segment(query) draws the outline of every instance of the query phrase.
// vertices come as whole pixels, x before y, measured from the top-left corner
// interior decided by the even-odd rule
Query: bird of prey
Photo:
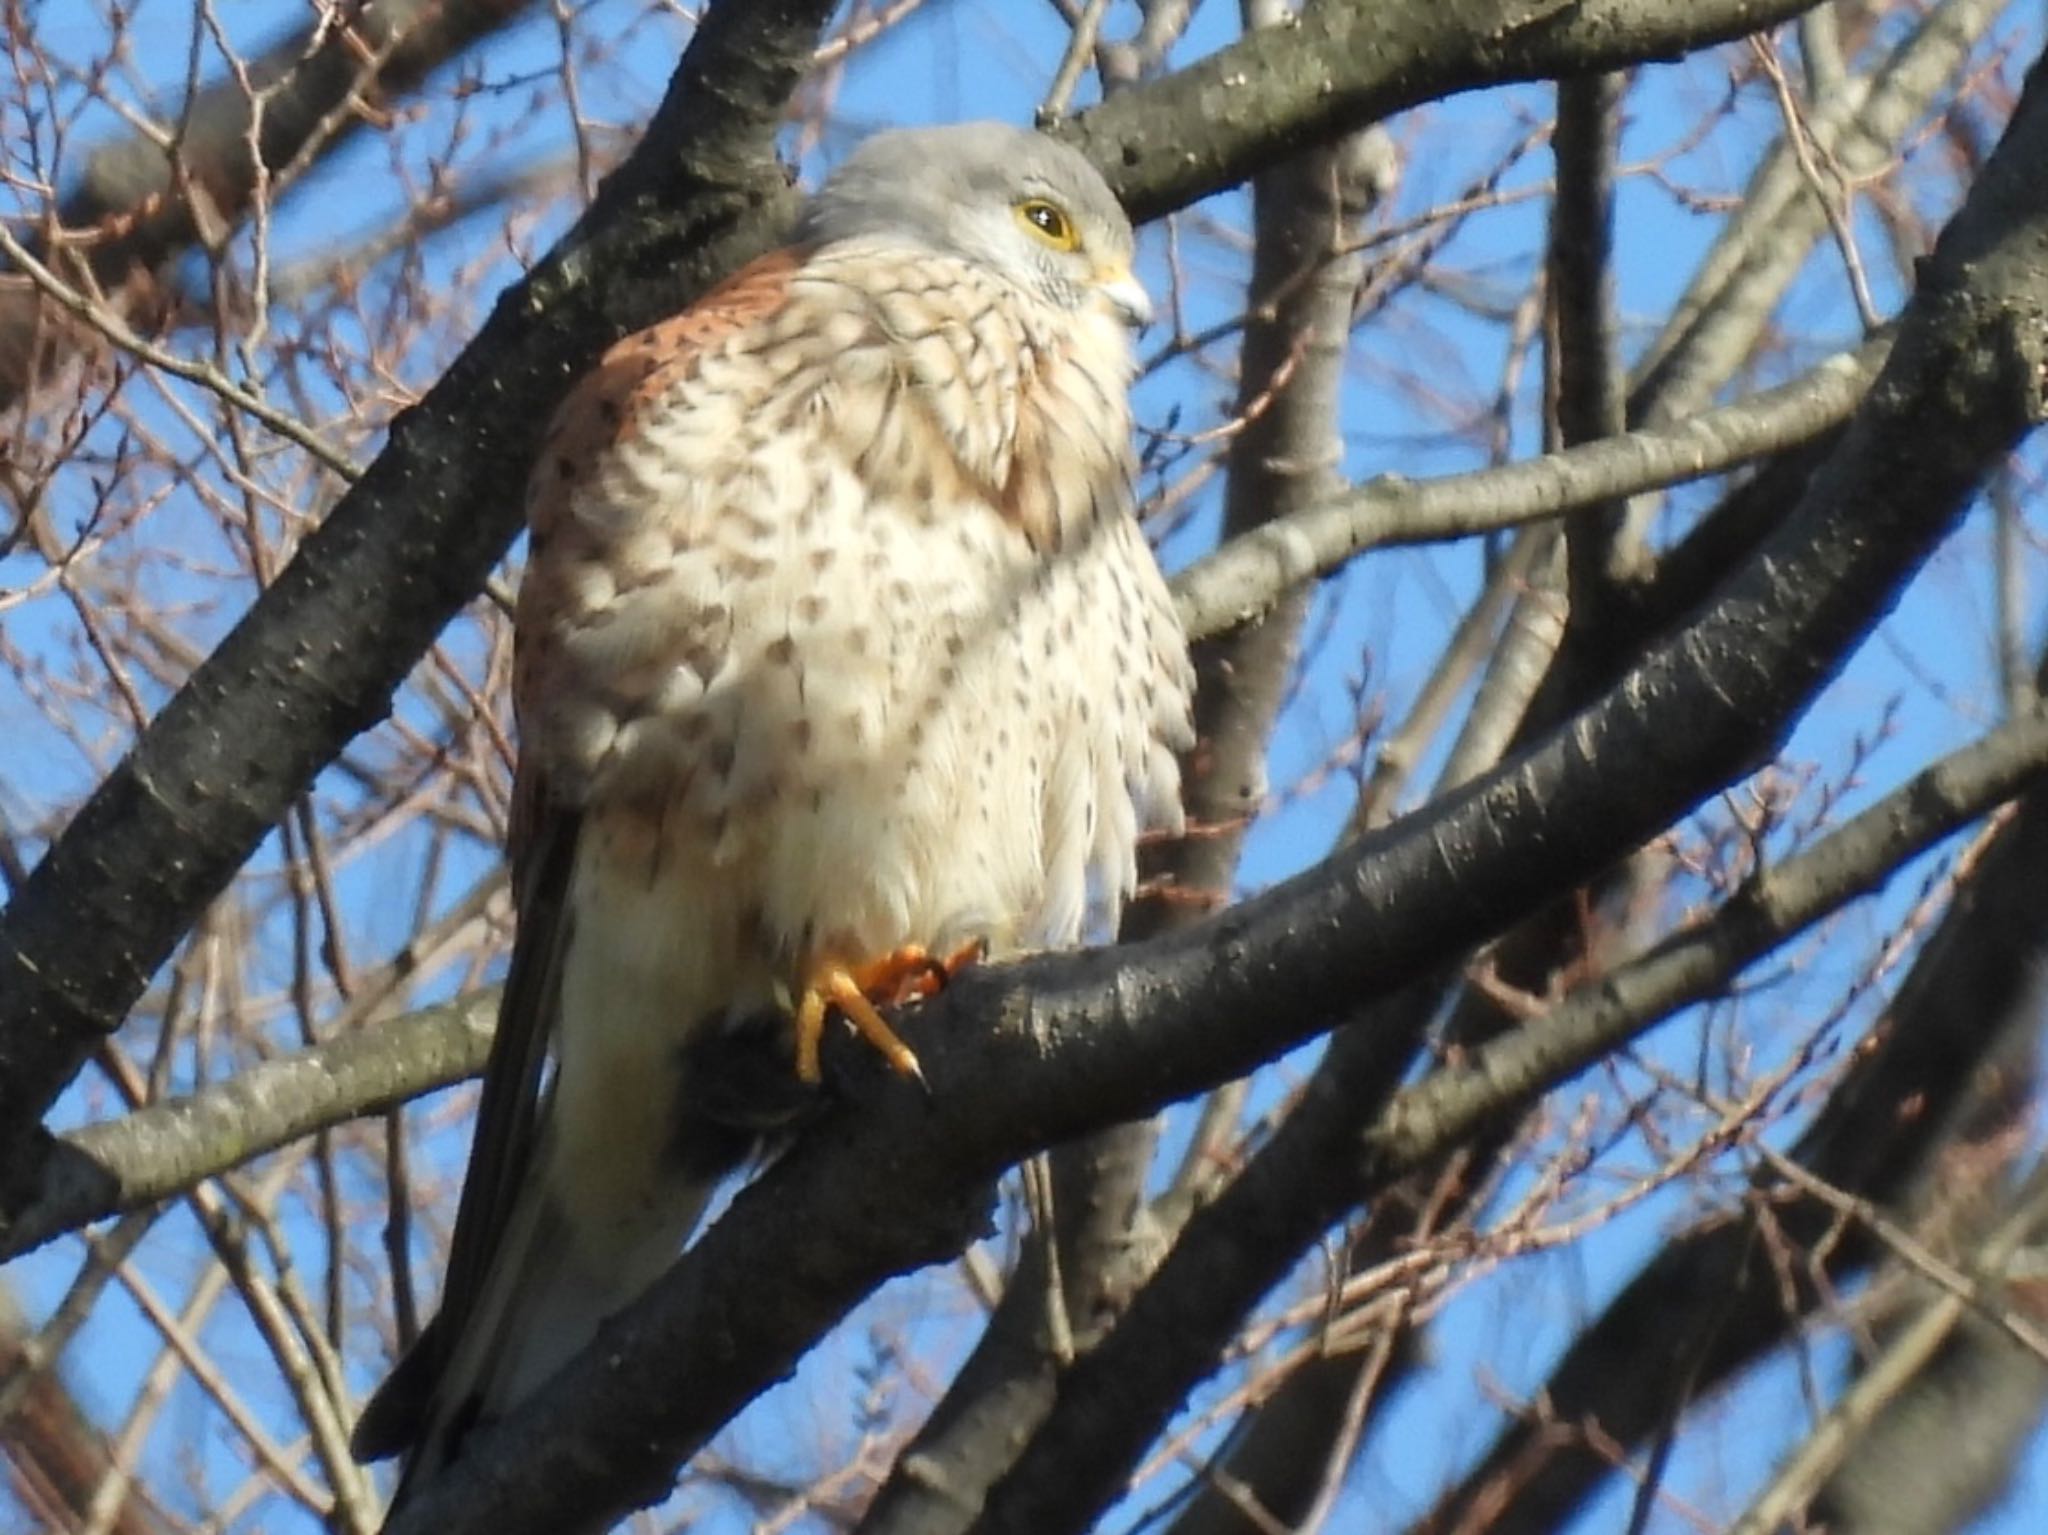
[[[816,1081],[820,1031],[842,1018],[907,1073],[916,1063],[877,1008],[917,990],[928,959],[980,942],[996,952],[1076,943],[1131,891],[1140,828],[1180,823],[1177,753],[1192,744],[1187,643],[1133,511],[1128,329],[1149,317],[1126,216],[1084,158],[1042,135],[990,123],[874,135],[809,199],[791,246],[759,259],[686,311],[618,343],[572,391],[549,429],[529,489],[530,554],[516,610],[515,704],[521,743],[511,841],[518,930],[437,1319],[364,1412],[355,1444],[365,1458],[406,1451],[409,1480],[453,1458],[465,1433],[530,1395],[673,1260],[731,1162],[688,1126],[687,1046],[733,1020],[768,1013],[791,1020],[796,1077]]]

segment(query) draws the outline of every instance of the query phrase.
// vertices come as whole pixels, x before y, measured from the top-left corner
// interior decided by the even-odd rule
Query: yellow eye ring
[[[1021,222],[1036,236],[1059,251],[1068,252],[1078,249],[1080,242],[1078,233],[1066,212],[1055,203],[1041,198],[1030,198],[1016,204],[1016,213]]]

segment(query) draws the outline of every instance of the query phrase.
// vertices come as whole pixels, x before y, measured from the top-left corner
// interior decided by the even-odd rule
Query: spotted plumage
[[[1075,942],[1131,889],[1140,826],[1178,824],[1176,752],[1189,745],[1190,666],[1165,587],[1131,514],[1127,324],[1146,307],[1129,273],[1131,232],[1105,185],[1073,152],[1017,129],[971,125],[877,136],[859,150],[810,203],[794,246],[759,260],[687,312],[617,344],[569,396],[543,443],[529,494],[531,554],[518,605],[515,692],[521,742],[513,842],[520,927],[439,1322],[366,1418],[360,1448],[445,1461],[468,1424],[526,1397],[671,1260],[701,1212],[715,1169],[678,1157],[683,1047],[699,1031],[768,1009],[860,1008],[845,976],[909,944],[939,952],[977,938],[999,951]]]

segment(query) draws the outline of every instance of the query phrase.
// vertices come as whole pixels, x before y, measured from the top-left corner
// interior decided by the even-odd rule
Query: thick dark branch
[[[1625,389],[1614,303],[1614,224],[1615,164],[1626,79],[1620,73],[1568,79],[1558,86],[1558,118],[1554,143],[1558,188],[1552,210],[1546,277],[1554,320],[1556,419],[1559,441],[1566,444],[1588,442],[1625,430]]]
[[[771,157],[774,124],[832,6],[824,0],[729,3],[711,9],[642,145],[605,187],[587,217],[530,277],[506,292],[485,328],[424,402],[394,423],[389,444],[239,626],[158,717],[21,888],[0,927],[0,1136],[28,1137],[101,1034],[117,1025],[199,912],[342,744],[383,717],[397,682],[513,539],[532,439],[572,372],[608,339],[673,308],[774,238],[789,216],[789,197]],[[1067,127],[1146,217],[1229,184],[1293,150],[1437,94],[1554,71],[1613,66],[1705,45],[1799,14],[1813,0],[1583,0],[1450,0],[1430,7],[1324,6],[1300,25],[1249,38],[1188,71],[1119,95]],[[20,1202],[34,1160],[0,1147],[0,1212]]]
[[[1145,1112],[1247,1070],[1305,1038],[1366,996],[1422,975],[1624,855],[1698,801],[1764,758],[1965,509],[1982,480],[2043,413],[2048,370],[2048,192],[2036,170],[2048,148],[2048,81],[2034,80],[1999,150],[1927,264],[1884,373],[1797,514],[1689,624],[1653,650],[1600,701],[1469,790],[1362,840],[1354,850],[1203,925],[1129,950],[1050,958],[965,977],[908,1027],[929,1072],[931,1099],[897,1083],[819,1124],[538,1399],[474,1441],[462,1464],[422,1490],[397,1531],[542,1531],[660,1492],[675,1466],[886,1277],[951,1254],[985,1217],[990,1179],[1036,1148]],[[1033,1530],[1029,1487],[1071,1481],[1076,1467],[1026,1457],[992,1527]],[[1382,1173],[1421,1153],[1421,1137],[1372,1158]],[[1126,1425],[1085,1474],[1119,1464]],[[1078,1368],[1108,1370],[1107,1345]],[[1109,1498],[1115,1487],[1086,1484],[1087,1498]]]
[[[449,617],[476,592],[514,533],[532,441],[577,366],[613,335],[676,306],[775,237],[790,212],[790,193],[773,149],[779,118],[833,7],[831,0],[780,0],[714,7],[700,28],[642,144],[550,257],[500,299],[488,323],[426,399],[394,422],[388,445],[253,609],[167,706],[19,890],[0,924],[0,1124],[8,1177],[34,1162],[14,1154],[103,1032],[117,1024],[184,931],[306,785],[349,739],[384,716],[393,690]],[[22,1190],[0,1187],[0,1211],[17,1202]]]
[[[1377,481],[1345,496],[1288,514],[1191,567],[1173,583],[1184,618],[1198,637],[1228,631],[1245,611],[1261,611],[1292,584],[1368,548],[1483,526],[1509,525],[1611,493],[1611,488],[1692,479],[1832,431],[1860,399],[1884,354],[1884,343],[1830,359],[1788,384],[1733,403],[1661,432],[1643,432],[1495,469],[1419,482]],[[109,1124],[66,1133],[53,1150],[0,1241],[1,1261],[86,1222],[151,1202],[293,1140],[477,1074],[489,1049],[491,990],[439,1009],[390,1020],[254,1069],[252,1082],[229,1081]],[[1680,545],[1663,572],[1681,594],[1657,605],[1652,630],[1692,606],[1707,586],[1688,572],[1730,568],[1732,546],[1746,549],[1794,496],[1769,475],[1732,497],[1730,517],[1713,522],[1713,550]],[[1789,482],[1802,485],[1811,468],[1802,468]]]
[[[1413,106],[1465,90],[1613,68],[1676,56],[1769,28],[1811,9],[1818,0],[1434,0],[1428,4],[1395,5],[1369,0],[1325,0],[1288,24],[1265,28],[1155,84],[1122,92],[1055,129],[1095,160],[1138,220],[1149,220],[1255,175],[1294,153]]]
[[[1614,73],[1560,81],[1554,149],[1558,170],[1546,265],[1550,335],[1549,357],[1557,442],[1569,446],[1616,435],[1625,430],[1625,379],[1619,344],[1613,280],[1615,168],[1626,76]],[[1621,541],[1623,504],[1612,501],[1580,510],[1567,524],[1568,586],[1572,623],[1597,625],[1613,582],[1622,575],[1627,549]]]

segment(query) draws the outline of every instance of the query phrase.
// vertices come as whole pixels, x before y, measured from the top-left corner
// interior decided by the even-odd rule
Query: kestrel
[[[521,743],[511,843],[519,924],[438,1318],[366,1410],[355,1443],[366,1458],[407,1450],[407,1477],[452,1458],[465,1431],[532,1394],[675,1257],[732,1157],[686,1125],[685,1046],[735,1021],[772,1012],[793,1019],[797,1075],[815,1081],[819,1030],[841,1016],[907,1072],[916,1064],[876,1007],[918,990],[926,954],[1075,944],[1131,891],[1141,826],[1179,826],[1178,752],[1192,743],[1187,643],[1133,511],[1128,327],[1149,317],[1127,220],[1098,174],[1074,151],[1026,130],[977,124],[879,134],[860,146],[807,204],[793,245],[756,261],[689,310],[613,346],[557,412],[529,487],[530,557],[517,607],[515,697]]]

